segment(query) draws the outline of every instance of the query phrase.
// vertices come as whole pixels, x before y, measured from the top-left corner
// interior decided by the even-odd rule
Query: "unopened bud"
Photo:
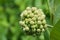
[[[32,11],[34,11],[38,9],[36,7],[32,7]]]
[[[34,17],[34,14],[32,13],[30,13],[30,17]]]
[[[42,29],[42,32],[46,31],[44,30],[46,29]]]
[[[22,21],[18,22],[22,25],[26,24]]]
[[[31,10],[31,8],[29,7],[27,7],[26,10]]]
[[[37,28],[37,32],[40,32],[42,30],[38,29]]]
[[[32,25],[31,28],[33,28],[37,27],[37,25]]]
[[[24,28],[26,29],[24,30],[29,31],[29,28],[27,27]]]
[[[37,30],[35,28],[31,30],[34,32]]]
[[[36,18],[34,17],[31,19],[34,21],[36,21]]]
[[[41,30],[43,27],[43,25],[40,25]]]
[[[34,21],[30,21],[30,24],[34,24]]]
[[[46,24],[46,21],[45,18],[42,22],[42,24]]]
[[[42,22],[40,21],[38,21],[38,24],[42,24]]]

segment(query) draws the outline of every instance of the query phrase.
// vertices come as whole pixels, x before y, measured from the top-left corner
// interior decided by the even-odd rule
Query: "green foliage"
[[[47,23],[53,25],[55,26],[51,29],[53,30],[50,29],[46,31],[44,35],[46,35],[44,37],[46,38],[42,39],[42,40],[46,39],[44,40],[51,40],[49,39],[54,40],[60,40],[59,36],[60,38],[60,28],[59,30],[60,26],[60,7],[59,9],[60,5],[60,0],[0,0],[0,40],[40,40],[40,37],[36,37],[35,35],[35,37],[30,35],[25,35],[23,31],[21,29],[20,24],[19,26],[20,15],[23,10],[25,10],[25,9],[27,6],[32,7],[34,6],[38,8],[41,8],[44,12],[46,16]],[[50,33],[51,30],[51,35]],[[43,36],[43,35],[42,34],[42,36]],[[50,36],[50,37],[49,38],[49,36]]]
[[[60,40],[60,19],[55,25],[51,32],[50,38],[52,39],[50,40]]]

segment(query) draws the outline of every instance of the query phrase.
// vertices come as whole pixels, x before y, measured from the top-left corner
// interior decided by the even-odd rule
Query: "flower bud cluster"
[[[45,17],[46,17],[42,10],[43,9],[39,9],[35,7],[29,8],[31,7],[27,7],[26,10],[23,11],[20,16],[21,18],[21,20],[19,22],[22,27],[23,31],[26,31],[24,32],[31,34],[29,33],[34,34],[40,33],[45,31],[45,30],[48,26],[46,22]]]

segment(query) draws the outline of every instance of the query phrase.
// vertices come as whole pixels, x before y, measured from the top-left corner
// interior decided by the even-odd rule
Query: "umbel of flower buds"
[[[39,34],[37,33],[41,34],[39,33],[46,31],[46,28],[48,28],[48,24],[46,22],[45,17],[46,17],[42,10],[43,9],[39,9],[35,7],[29,8],[31,7],[27,7],[26,10],[23,11],[20,16],[21,18],[21,20],[19,22],[23,31],[27,34]]]

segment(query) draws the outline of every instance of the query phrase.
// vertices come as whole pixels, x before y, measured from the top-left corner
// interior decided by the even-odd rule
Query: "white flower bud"
[[[26,23],[29,21],[26,17],[25,22]]]
[[[30,21],[30,24],[34,24],[34,21]]]
[[[42,32],[46,31],[44,30],[46,29],[42,29]]]
[[[46,24],[46,21],[45,18],[42,22],[42,24]]]
[[[42,15],[43,18],[45,18],[45,15]]]
[[[21,16],[22,19],[23,17],[23,13],[19,16]]]
[[[35,28],[31,30],[34,32],[37,30]]]
[[[25,17],[25,21],[28,21],[27,17],[26,19]]]
[[[32,11],[34,11],[38,9],[36,7],[32,7]]]
[[[19,21],[20,26],[21,25],[25,25],[25,24],[23,21]]]
[[[32,21],[31,17],[30,19],[29,17],[28,21]]]
[[[31,15],[27,15],[28,19],[30,16]]]
[[[30,17],[34,17],[34,14],[32,13],[30,13]]]
[[[36,18],[34,17],[31,19],[34,21],[36,21]]]
[[[41,15],[45,15],[44,14],[41,10],[41,13],[40,11]]]
[[[39,12],[38,15],[39,17],[42,16]]]
[[[38,10],[36,10],[35,9],[34,14],[38,14]]]
[[[21,15],[22,16],[26,16],[28,14],[26,10],[22,12]]]
[[[29,31],[29,27],[25,27],[25,30],[28,31]]]
[[[38,11],[42,16],[44,14],[42,10],[43,9],[38,9]]]
[[[31,28],[33,28],[37,27],[37,25],[32,25]]]
[[[42,20],[46,19],[42,16],[38,17],[38,20]]]
[[[29,14],[33,12],[30,10],[26,12]]]
[[[43,25],[40,25],[41,30],[43,27]]]
[[[42,12],[42,9],[38,9],[38,12]]]
[[[37,28],[37,32],[40,32],[42,30],[38,29]]]
[[[24,31],[27,29],[23,28],[23,32]]]
[[[38,24],[42,24],[42,22],[40,21],[38,21]]]
[[[34,15],[35,18],[38,18],[38,15]]]
[[[38,17],[38,20],[42,20],[42,18],[40,17]]]
[[[31,10],[31,8],[29,7],[27,7],[26,10]]]

